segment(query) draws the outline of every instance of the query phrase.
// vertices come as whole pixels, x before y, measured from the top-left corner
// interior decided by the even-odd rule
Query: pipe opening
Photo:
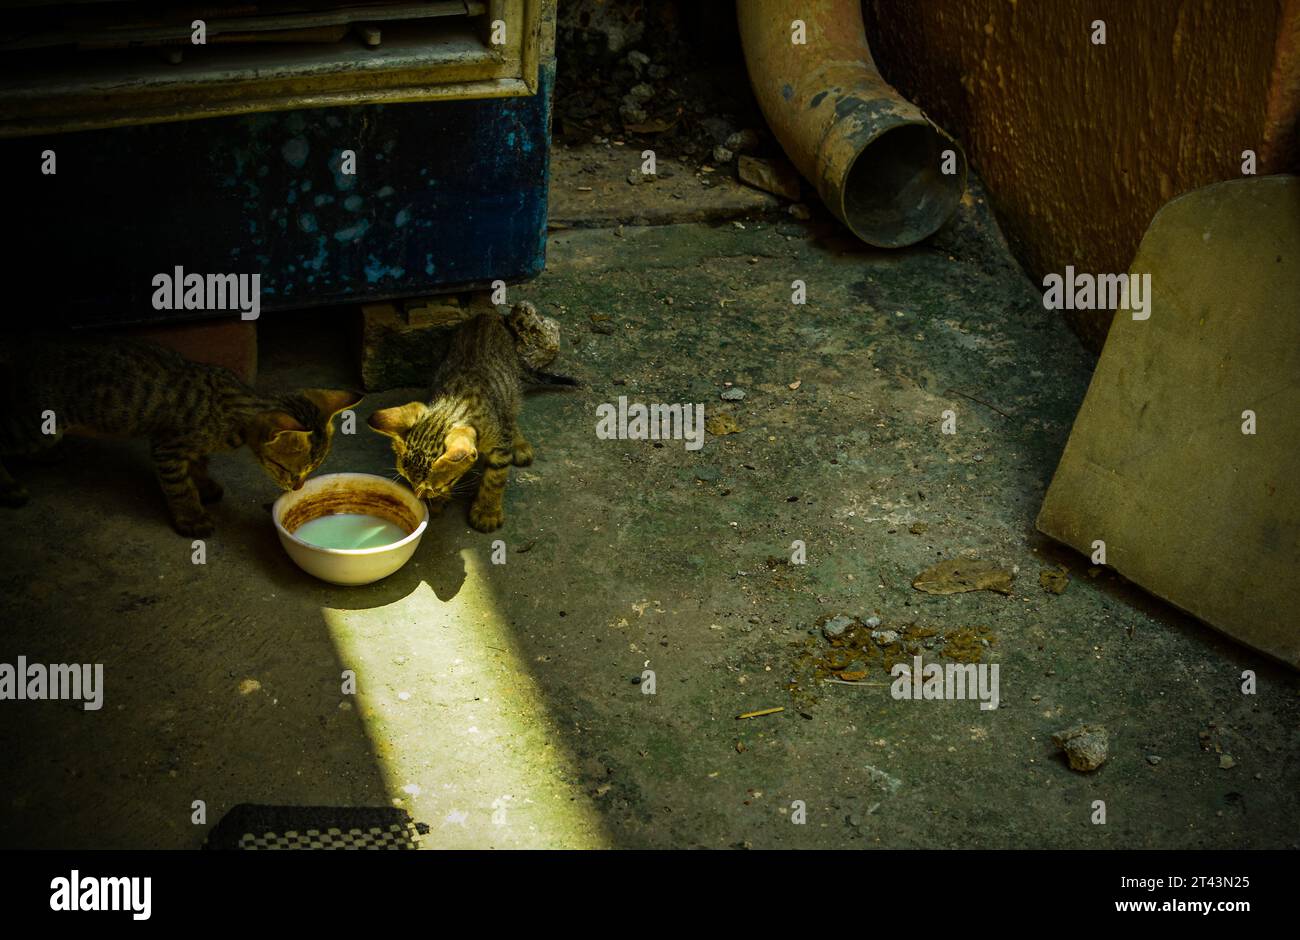
[[[881,247],[899,247],[913,244],[936,232],[954,212],[964,190],[966,175],[965,157],[960,148],[928,125],[908,124],[887,130],[869,143],[854,160],[843,185],[843,218],[857,236],[870,244]],[[950,175],[941,172],[942,151],[953,149],[957,156],[957,172]]]

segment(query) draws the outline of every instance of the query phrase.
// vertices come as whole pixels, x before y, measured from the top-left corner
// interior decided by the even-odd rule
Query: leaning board
[[[1150,319],[1136,322],[1127,311],[1119,311],[1036,523],[1040,531],[1091,556],[1097,539],[1105,542],[1106,562],[1130,580],[1242,642],[1300,669],[1300,177],[1275,176],[1214,184],[1174,199],[1156,214],[1141,243],[1129,276],[1151,272]],[[1245,411],[1255,412],[1255,434],[1243,433]]]

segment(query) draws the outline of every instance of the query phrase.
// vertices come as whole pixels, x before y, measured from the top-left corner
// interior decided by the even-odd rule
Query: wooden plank
[[[1300,669],[1300,177],[1276,176],[1212,184],[1172,200],[1154,216],[1128,275],[1150,274],[1149,319],[1118,312],[1086,397],[1036,523],[1042,532],[1092,557],[1097,542],[1105,542],[1106,562],[1127,578],[1240,641]],[[1254,433],[1248,433],[1248,413],[1254,417]]]
[[[273,15],[214,18],[206,21],[208,41],[224,35],[347,26],[359,23],[420,20],[481,15],[485,9],[484,3],[470,3],[463,0],[442,0],[428,3],[403,3]],[[71,45],[89,48],[122,47],[192,41],[191,18],[187,15],[182,22],[151,25],[149,21],[85,23],[85,19],[72,18],[73,27],[52,30],[0,41],[0,51],[7,52]]]

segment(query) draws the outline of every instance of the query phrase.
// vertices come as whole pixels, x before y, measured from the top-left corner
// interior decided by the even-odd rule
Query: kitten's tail
[[[581,382],[577,379],[567,376],[535,369],[524,364],[523,373],[526,380],[535,384],[556,386],[581,387]]]

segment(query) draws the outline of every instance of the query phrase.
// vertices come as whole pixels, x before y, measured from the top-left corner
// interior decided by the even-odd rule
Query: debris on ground
[[[720,396],[722,400],[729,401],[738,401],[742,400],[746,397],[746,393],[741,389],[732,387],[724,390]]]
[[[766,159],[742,155],[737,162],[737,171],[740,180],[753,187],[793,201],[798,201],[801,196],[801,188],[798,174],[788,162],[778,159]]]
[[[893,794],[902,786],[902,781],[896,777],[888,773],[868,765],[864,767],[871,783],[888,793]]]
[[[916,656],[941,657],[957,662],[980,663],[996,641],[996,636],[985,626],[939,629],[914,622],[895,624],[886,629],[877,629],[883,621],[877,615],[864,619],[842,614],[825,615],[813,625],[820,628],[821,639],[816,639],[816,630],[795,645],[798,650],[794,671],[786,687],[798,700],[816,701],[814,691],[824,683],[863,685],[882,685],[861,681],[875,675],[888,680],[895,665],[901,663],[911,667]]]
[[[705,428],[708,433],[715,436],[723,436],[738,433],[743,429],[730,414],[723,413],[715,415],[705,421]]]
[[[766,136],[753,128],[761,126],[761,116],[742,69],[736,81],[720,80],[713,63],[703,62],[685,30],[662,21],[635,38],[623,37],[612,47],[590,30],[561,27],[557,33],[558,70],[555,94],[553,135],[558,145],[625,143],[637,153],[647,144],[660,157],[670,156],[702,166],[715,159],[714,147],[721,147],[735,155],[774,146]],[[629,40],[638,48],[625,48]]]
[[[1039,578],[1041,586],[1050,593],[1058,595],[1064,593],[1070,582],[1067,566],[1061,565],[1054,569],[1046,569],[1040,572]]]
[[[737,720],[750,719],[778,713],[785,711],[783,706],[779,706],[743,713],[737,716]]]
[[[951,559],[939,563],[918,574],[911,584],[915,588],[928,594],[945,595],[983,590],[990,590],[1006,595],[1010,595],[1015,574],[1012,570],[989,562],[976,559]]]
[[[1100,725],[1078,725],[1052,735],[1052,742],[1065,752],[1071,768],[1077,771],[1086,772],[1095,770],[1105,762],[1108,756],[1109,736],[1105,728]]]

